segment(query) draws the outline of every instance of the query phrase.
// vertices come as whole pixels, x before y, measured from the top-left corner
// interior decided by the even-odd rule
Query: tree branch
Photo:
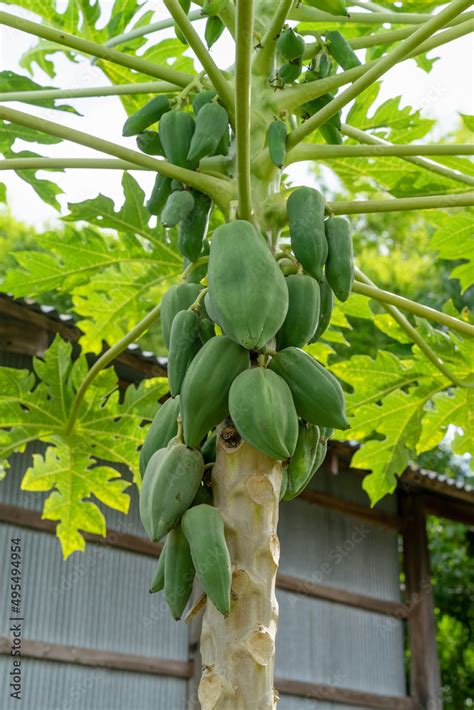
[[[349,136],[371,145],[332,145],[305,143],[298,145],[287,154],[286,164],[321,158],[376,157],[385,157],[390,156],[404,158],[408,156],[441,156],[474,155],[474,144],[468,144],[392,144],[376,138],[359,130],[343,124],[342,132]],[[364,136],[359,137],[359,133]]]
[[[437,149],[436,152],[422,152],[419,150],[410,153],[401,154],[397,149],[404,146],[393,145],[388,142],[345,124],[342,127],[342,133],[363,143],[370,144],[370,148],[375,151],[381,150],[395,151],[386,153],[388,155],[394,155],[401,158],[405,161],[458,182],[472,186],[474,185],[474,178],[463,174],[442,165],[436,162],[427,160],[417,156],[424,155],[470,155],[474,154],[474,145],[462,146],[451,145],[427,146],[422,147]],[[344,146],[348,148],[362,148],[366,151],[369,146]],[[411,145],[406,148],[421,149],[422,146]],[[459,148],[461,152],[455,152]],[[445,149],[451,149],[449,152]]]
[[[144,83],[111,85],[107,86],[99,87],[64,89],[46,89],[0,93],[0,102],[10,102],[15,101],[28,102],[32,103],[39,100],[77,98],[96,97],[152,93],[155,94],[180,91],[182,87],[166,82],[142,82]]]
[[[176,179],[209,195],[214,202],[219,205],[221,209],[226,210],[233,195],[229,182],[173,165],[164,160],[158,160],[152,157],[85,133],[26,113],[0,106],[0,118],[15,123],[67,140],[71,141],[116,157],[162,174],[173,179]]]
[[[353,292],[366,296],[377,301],[398,307],[413,314],[445,326],[451,329],[468,336],[474,337],[474,326],[470,324],[404,297],[378,288],[368,284],[355,281],[353,285]]]
[[[0,160],[0,171],[5,170],[24,170],[28,169],[43,170],[84,169],[108,169],[131,170],[151,170],[151,168],[146,168],[127,161],[113,159],[51,158],[39,157],[37,158],[11,158]]]
[[[252,206],[250,161],[251,139],[250,133],[251,125],[251,65],[253,46],[254,0],[237,0],[236,7],[236,60],[235,83],[236,131],[236,162],[239,206],[238,213],[242,219],[251,220],[253,211]]]
[[[161,301],[126,335],[105,352],[93,365],[79,387],[74,398],[65,430],[65,436],[69,435],[72,431],[76,422],[80,406],[88,389],[97,375],[127,348],[132,343],[139,339],[160,316],[161,312]]]
[[[171,17],[163,20],[133,29],[129,31],[115,36],[104,43],[104,47],[113,47],[127,42],[131,40],[157,32],[161,30],[174,27],[174,21]],[[189,12],[188,19],[191,23],[202,19],[202,15],[200,10]]]
[[[336,16],[300,4],[299,7],[295,7],[289,14],[289,19],[301,22],[318,22],[324,25],[332,24],[336,23],[340,25],[349,24],[360,24],[364,25],[375,24],[379,25],[384,24],[396,24],[419,25],[427,22],[435,16],[429,14],[388,12],[381,13],[371,12],[366,13],[352,12],[347,16]],[[466,19],[474,17],[474,13],[470,12],[465,15],[464,19]]]
[[[407,334],[413,342],[417,345],[427,358],[444,375],[454,384],[463,388],[473,388],[473,382],[465,382],[452,373],[442,360],[421,336],[416,329],[396,307],[387,303],[381,303],[382,307],[386,310]],[[375,285],[360,269],[356,268],[355,272],[358,279],[359,279],[369,286],[375,287]]]
[[[193,76],[137,57],[133,57],[127,54],[75,36],[62,31],[0,11],[0,23],[13,28],[71,48],[81,53],[94,56],[157,78],[170,82],[179,86],[185,86],[192,80]]]
[[[296,129],[288,137],[288,148],[293,147],[314,131],[355,98],[390,69],[405,58],[423,42],[471,4],[470,0],[456,0],[447,7],[421,26],[411,35],[373,65],[347,89]]]
[[[164,0],[164,3],[198,59],[202,65],[214,87],[225,105],[232,122],[234,115],[234,107],[231,87],[221,71],[217,66],[189,20],[185,12],[179,4],[178,0]]]

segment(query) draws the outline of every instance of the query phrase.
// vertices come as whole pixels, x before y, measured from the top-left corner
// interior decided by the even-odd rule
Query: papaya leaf
[[[122,477],[118,465],[132,469],[136,484],[140,484],[137,449],[143,442],[146,430],[141,424],[154,416],[160,400],[167,390],[167,380],[163,378],[149,379],[128,388],[122,402],[119,396],[117,376],[112,368],[102,371],[89,388],[80,407],[76,426],[70,435],[65,430],[74,396],[88,369],[85,357],[72,361],[72,346],[57,336],[42,359],[33,359],[33,372],[11,368],[0,368],[0,418],[2,425],[0,436],[0,457],[3,462],[14,452],[23,452],[27,443],[40,441],[48,446],[43,454],[34,454],[32,465],[26,472],[22,482],[22,490],[51,492],[44,504],[43,518],[59,521],[57,532],[66,558],[74,551],[84,549],[85,541],[80,531],[105,535],[105,518],[94,499],[113,509],[127,513],[130,497],[124,492],[130,483]]]
[[[463,260],[451,271],[451,277],[459,280],[463,293],[474,284],[474,238],[473,233],[474,211],[469,209],[454,214],[438,213],[432,216],[437,228],[431,240],[431,245],[438,253],[439,258],[456,261]]]
[[[432,402],[423,419],[421,435],[416,447],[418,454],[433,449],[442,441],[446,433],[448,426],[452,425],[458,428],[450,447],[456,454],[472,454],[474,447],[474,390],[457,388],[451,391],[441,392],[435,395]]]

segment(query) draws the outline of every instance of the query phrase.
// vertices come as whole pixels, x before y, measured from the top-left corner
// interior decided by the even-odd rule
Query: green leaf
[[[425,414],[420,438],[416,447],[418,453],[433,449],[442,441],[446,433],[448,426],[452,425],[459,428],[451,445],[452,450],[458,454],[472,454],[474,446],[474,390],[456,388],[451,391],[441,392],[435,395],[432,404]]]
[[[474,133],[474,115],[464,114],[460,114],[461,117],[465,127],[469,130]]]
[[[124,492],[130,483],[123,479],[117,467],[118,463],[131,469],[136,483],[140,483],[137,448],[143,443],[146,430],[142,425],[144,419],[151,419],[159,406],[159,400],[168,389],[166,379],[150,379],[128,388],[122,402],[119,397],[117,376],[112,368],[102,371],[89,388],[80,407],[75,428],[69,435],[65,433],[74,396],[88,370],[84,356],[72,362],[72,345],[56,337],[42,360],[34,358],[32,372],[10,368],[0,368],[0,458],[3,462],[15,451],[22,452],[29,441],[40,441],[47,445],[45,454],[34,454],[32,465],[26,472],[21,485],[24,490],[51,492],[44,505],[43,517],[60,521],[57,530],[65,558],[74,551],[84,549],[84,540],[81,531],[105,535],[105,519],[95,500],[109,507],[127,513],[130,497]]]
[[[455,267],[451,273],[451,277],[459,279],[463,293],[472,286],[474,279],[474,256],[473,221],[474,212],[470,209],[452,214],[437,213],[432,217],[437,228],[431,240],[431,245],[438,253],[439,258],[450,260],[461,260],[465,262]]]

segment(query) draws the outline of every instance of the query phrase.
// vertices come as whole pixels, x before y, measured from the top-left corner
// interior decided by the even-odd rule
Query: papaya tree
[[[12,0],[10,4],[32,10],[43,22],[1,10],[0,25],[40,39],[21,61],[30,73],[34,64],[54,78],[53,54],[63,52],[69,61],[91,60],[108,79],[106,87],[46,88],[10,68],[0,73],[1,169],[16,171],[48,204],[58,207],[59,185],[36,174],[39,170],[123,170],[124,204],[117,210],[107,195],[68,205],[64,228],[38,234],[38,251],[16,253],[17,266],[9,269],[2,288],[17,297],[65,296],[80,329],[82,356],[73,359],[71,345],[57,337],[32,372],[1,368],[2,459],[38,440],[46,444],[45,453],[36,454],[22,482],[23,490],[50,491],[42,515],[55,521],[64,556],[85,548],[82,532],[105,533],[105,519],[92,497],[125,513],[128,508],[127,482],[117,471],[117,463],[130,467],[140,494],[140,515],[150,540],[164,544],[151,590],[164,592],[174,618],[182,617],[197,576],[204,592],[188,614],[195,615],[204,608],[201,642],[203,669],[198,696],[203,709],[272,708],[278,703],[273,678],[278,611],[274,585],[279,562],[278,519],[280,501],[296,499],[322,464],[330,437],[362,441],[352,464],[370,471],[363,484],[373,504],[396,488],[396,479],[416,453],[436,447],[450,424],[457,427],[453,447],[461,455],[469,450],[473,381],[470,358],[474,325],[450,301],[440,311],[378,287],[358,266],[351,239],[351,219],[370,214],[374,231],[380,214],[433,209],[432,246],[442,259],[456,261],[452,275],[466,292],[472,281],[472,247],[467,246],[474,202],[472,145],[414,143],[428,134],[433,123],[394,98],[374,108],[381,78],[394,66],[411,58],[429,72],[429,52],[472,31],[470,0],[344,4],[344,0],[205,0],[194,7],[182,0],[163,0],[169,16],[158,22],[134,0],[116,0],[109,19],[101,17],[100,4],[70,3],[61,14],[53,1]],[[51,118],[78,111],[63,100],[118,95],[127,114],[121,135],[94,136]],[[168,359],[168,379],[148,379],[119,395],[113,359],[138,340]],[[354,318],[365,319],[405,348],[400,358],[387,350],[334,360],[332,345],[343,342]],[[293,184],[286,168],[305,161],[329,167],[342,180],[369,197],[362,200],[331,200],[329,187]],[[42,144],[75,143],[108,156],[95,158],[47,157],[13,148],[17,139]],[[218,66],[212,48],[222,35],[227,39],[228,67]],[[154,185],[148,197],[130,171],[153,173]],[[466,131],[474,127],[473,117],[463,116]],[[24,110],[9,107],[9,101],[24,102]]]

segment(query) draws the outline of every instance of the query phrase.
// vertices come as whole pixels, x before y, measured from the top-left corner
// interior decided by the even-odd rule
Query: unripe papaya
[[[290,388],[298,415],[303,419],[319,426],[327,426],[339,429],[347,429],[349,425],[346,418],[344,393],[337,379],[309,354],[297,348],[290,347],[280,351],[272,357],[269,367],[275,372],[285,379]]]
[[[302,109],[307,115],[313,115],[330,103],[335,98],[333,94],[329,93],[303,104]],[[325,122],[322,126],[332,126],[338,129],[341,129],[341,112],[339,111]]]
[[[327,280],[337,298],[341,301],[346,301],[350,296],[354,275],[354,263],[351,232],[348,220],[342,217],[331,217],[326,220],[325,225],[326,236],[328,244],[328,255],[325,272]]]
[[[178,229],[178,247],[182,255],[190,261],[196,261],[201,252],[204,239],[207,231],[210,211],[212,203],[209,197],[203,193],[196,190],[191,190],[194,200],[194,205],[192,210],[180,221]]]
[[[270,157],[272,161],[278,168],[282,168],[285,160],[286,150],[287,128],[285,122],[277,119],[270,124],[267,134],[267,140]]]
[[[165,293],[162,299],[161,310],[161,323],[162,337],[166,348],[169,348],[171,328],[173,320],[178,312],[189,308],[196,300],[203,287],[196,283],[181,283],[179,284],[173,284]]]
[[[327,441],[331,438],[334,433],[334,429],[329,427],[322,427],[320,431],[321,434],[321,438],[320,436],[322,442]]]
[[[327,123],[319,127],[321,135],[327,144],[332,145],[341,145],[343,142],[342,137],[340,132],[337,128]]]
[[[305,42],[303,37],[295,32],[291,27],[284,27],[281,32],[276,43],[276,50],[288,63],[302,58],[305,50]]]
[[[290,460],[288,467],[288,483],[285,495],[282,497],[286,501],[292,500],[297,497],[307,484],[312,475],[316,458],[320,436],[319,428],[315,425],[310,424],[306,422],[300,422],[299,427],[298,439],[295,451]]]
[[[331,74],[332,68],[332,63],[330,58],[326,51],[320,51],[313,59],[311,63],[310,71],[306,73],[305,78],[309,81],[325,78]]]
[[[126,138],[140,133],[154,123],[160,120],[165,113],[170,111],[170,98],[165,95],[158,95],[145,104],[145,105],[127,119],[123,127],[122,133]]]
[[[317,451],[315,461],[314,461],[312,473],[308,483],[315,474],[322,466],[326,457],[327,451],[327,440],[320,440]]]
[[[315,333],[311,339],[311,343],[315,342],[320,339],[323,334],[326,330],[330,322],[331,317],[334,305],[334,293],[325,278],[320,283],[320,315],[318,324]]]
[[[284,277],[279,268],[268,247],[250,222],[239,220],[217,227],[212,238],[208,271],[209,295],[218,319],[218,323],[227,335],[247,349],[261,349],[276,333],[284,321],[288,308],[288,292]]]
[[[204,298],[204,304],[208,315],[212,322],[218,324],[218,314],[208,291]]]
[[[342,69],[347,70],[361,65],[361,63],[357,56],[343,36],[339,31],[330,31],[326,33],[326,39],[329,40],[329,51],[337,63]]]
[[[295,190],[287,200],[287,210],[290,230],[291,242],[293,252],[305,271],[319,281],[323,279],[323,267],[326,261],[328,248],[324,228],[324,219],[325,201],[322,195],[316,190],[310,187],[303,187]]]
[[[202,107],[207,104],[211,102],[217,95],[216,91],[212,90],[203,90],[198,92],[194,98],[192,104],[195,115],[197,115]]]
[[[160,406],[153,420],[148,429],[146,437],[140,453],[140,460],[139,464],[141,477],[143,477],[150,458],[158,450],[166,447],[174,436],[176,436],[178,429],[177,419],[179,415],[179,397],[174,398],[170,398]]]
[[[166,545],[167,549],[165,564],[165,583],[164,587],[166,599],[172,615],[175,620],[180,619],[192,592],[195,571],[188,542],[179,524],[175,529],[171,530],[168,536]]]
[[[195,203],[194,198],[190,190],[176,190],[170,194],[164,207],[161,213],[160,220],[163,227],[168,228],[173,227],[186,217],[193,210]]]
[[[199,112],[196,118],[196,127],[191,142],[187,158],[190,164],[197,165],[203,157],[214,155],[220,141],[228,127],[228,115],[226,109],[218,103],[206,103]]]
[[[191,363],[186,373],[181,389],[180,407],[183,424],[184,439],[188,446],[198,448],[205,435],[228,415],[228,393],[233,380],[244,370],[249,367],[249,353],[226,336],[214,337],[206,342]]]
[[[195,122],[193,117],[190,113],[174,110],[164,114],[160,122],[160,137],[164,150],[166,158],[174,165],[188,169],[194,167],[188,161],[187,156],[191,143],[195,128]]]
[[[202,14],[209,16],[216,16],[226,8],[228,4],[229,0],[204,0],[202,8]]]
[[[298,269],[297,263],[293,260],[288,258],[282,258],[278,260],[278,265],[283,274],[286,276],[297,273]]]
[[[188,283],[198,283],[206,276],[207,272],[207,262],[196,267],[188,274],[187,279]],[[209,243],[206,239],[203,242],[201,251],[198,258],[209,255]],[[183,269],[187,268],[191,263],[188,259],[184,258],[183,261]]]
[[[288,475],[287,468],[283,466],[282,471],[282,479],[279,497],[279,499],[281,502],[284,498],[287,489],[288,483]]]
[[[137,135],[136,140],[138,149],[149,155],[159,155],[164,156],[164,151],[158,132],[149,130],[145,130]]]
[[[153,542],[157,542],[177,524],[184,512],[190,505],[199,487],[202,477],[204,466],[203,460],[199,451],[193,450],[180,443],[176,443],[153,454],[147,466],[143,480],[140,496],[140,516],[145,529],[149,537]]]
[[[284,322],[276,336],[277,348],[282,349],[290,346],[301,347],[309,342],[313,336],[319,321],[320,307],[320,290],[318,282],[310,276],[300,274],[287,276],[286,281],[289,297],[288,311]]]
[[[295,81],[300,76],[302,69],[302,63],[298,59],[293,62],[284,64],[279,67],[277,73],[278,78],[282,84],[291,83]]]
[[[210,16],[207,20],[205,28],[204,37],[209,50],[218,40],[221,36],[224,31],[225,26],[220,17],[216,16]]]
[[[214,324],[212,322],[209,318],[200,318],[199,321],[199,327],[198,325],[200,339],[203,344],[205,343],[216,335],[215,330]]]
[[[160,174],[157,174],[152,192],[146,206],[150,214],[158,216],[160,215],[171,193],[171,179]]]
[[[216,444],[217,436],[215,431],[210,434],[201,448],[201,453],[203,457],[205,464],[214,463],[216,460]]]
[[[277,460],[284,460],[291,456],[295,449],[298,435],[298,419],[290,390],[285,381],[274,372],[259,366],[242,372],[233,382],[229,394],[229,412],[236,428],[242,438],[248,443],[262,453]]]
[[[230,557],[224,533],[224,524],[221,514],[216,508],[205,504],[191,507],[184,515],[182,521],[182,528],[190,546],[193,563],[199,580],[208,598],[223,615],[228,615],[230,608],[230,594],[232,577]]]
[[[161,550],[156,569],[155,573],[150,586],[150,593],[155,593],[159,592],[163,590],[165,585],[165,568],[166,546],[166,541]]]
[[[201,341],[199,333],[199,320],[197,314],[191,310],[182,310],[176,314],[171,327],[168,363],[168,378],[171,395],[174,397],[179,394],[185,374],[189,365],[201,346]]]

